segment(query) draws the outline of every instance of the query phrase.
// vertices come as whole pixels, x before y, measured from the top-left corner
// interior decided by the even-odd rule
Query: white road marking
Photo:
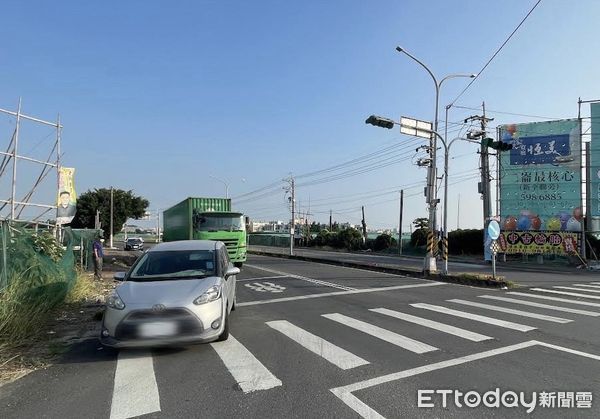
[[[582,284],[573,284],[574,286],[583,287],[596,288],[594,289],[600,288],[600,285],[596,285]]]
[[[255,281],[269,279],[275,279],[286,278],[289,276],[285,275],[275,275],[277,276],[258,277],[252,278],[236,279],[236,282],[240,282]]]
[[[551,316],[535,313],[529,312],[513,309],[501,307],[458,299],[452,299],[447,301],[459,304],[480,308],[495,311],[517,315],[525,317],[538,319],[561,324],[568,323],[572,322],[573,320]]]
[[[315,335],[304,330],[285,320],[274,321],[266,322],[267,325],[283,334],[310,351],[320,356],[340,368],[345,370],[369,364],[369,362]]]
[[[531,331],[537,328],[520,324],[480,315],[451,309],[441,306],[433,305],[422,303],[410,304],[410,305],[417,308],[421,308],[441,313],[455,316],[498,326],[523,332]]]
[[[487,336],[460,328],[442,323],[404,313],[383,308],[369,309],[371,311],[386,315],[413,323],[420,325],[469,340],[476,342],[493,339],[492,337]]]
[[[564,307],[562,307],[534,302],[516,299],[510,298],[501,297],[489,295],[483,295],[478,298],[483,298],[490,299],[512,303],[535,307],[558,311],[566,312],[571,313],[589,316],[596,317],[600,316],[600,312],[595,312]]]
[[[437,282],[430,282],[426,283],[413,284],[394,286],[373,288],[352,290],[350,291],[340,291],[325,293],[311,294],[292,297],[285,297],[267,300],[252,301],[241,303],[235,303],[238,307],[258,305],[292,301],[299,300],[318,298],[335,296],[368,293],[386,291],[433,286],[445,285],[445,283]]]
[[[532,288],[529,290],[534,291],[549,293],[558,294],[571,296],[587,298],[592,299],[600,299],[600,296],[596,296],[576,293],[564,291],[560,291],[548,289],[538,288]]]
[[[383,384],[418,375],[483,359],[498,355],[504,354],[519,350],[537,346],[545,347],[600,361],[600,356],[560,346],[532,340],[525,342],[449,360],[410,369],[370,379],[330,390],[334,394],[347,405],[362,417],[368,419],[383,419],[383,417],[372,408],[351,393]]]
[[[580,291],[594,293],[600,293],[600,290],[593,289],[579,288],[575,287],[559,286],[553,286],[553,288],[560,289],[564,289],[574,291]]]
[[[278,379],[257,359],[253,356],[251,352],[247,349],[231,335],[230,335],[227,341],[210,343],[217,353],[237,383],[245,393],[260,390],[265,390],[282,385],[282,382]]]
[[[529,297],[546,300],[563,302],[573,304],[589,306],[596,307],[600,307],[600,303],[595,303],[583,301],[573,300],[563,298],[540,295],[528,293],[516,292],[507,292],[507,294],[514,295]]]
[[[121,351],[119,354],[115,373],[113,394],[111,406],[110,419],[126,419],[160,411],[160,399],[154,371],[152,355],[147,351]]]
[[[260,282],[256,282],[252,284],[244,284],[246,288],[247,287],[255,291],[260,292],[264,292],[279,293],[283,292],[286,288],[285,287],[268,282],[258,283]]]
[[[322,316],[375,337],[418,354],[424,353],[437,350],[437,348],[407,337],[371,324],[337,313],[333,313],[331,314],[323,314]]]
[[[252,268],[261,270],[272,273],[274,274],[302,280],[316,284],[339,289],[344,290],[354,290],[355,288],[345,286],[325,281],[314,279],[299,275],[293,274],[288,273],[272,269],[258,266],[254,265],[250,265],[246,264],[246,266]]]

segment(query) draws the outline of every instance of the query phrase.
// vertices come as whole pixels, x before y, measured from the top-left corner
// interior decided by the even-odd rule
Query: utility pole
[[[491,212],[491,199],[490,180],[488,144],[482,140],[480,153],[481,157],[481,180],[479,190],[482,196],[483,202],[483,219],[484,239],[484,260],[491,260],[491,256],[489,250],[485,248],[485,244],[487,240],[487,225],[492,215]],[[493,120],[493,118],[487,118],[485,111],[485,102],[482,103],[483,115],[481,116],[472,116],[466,119],[465,122],[477,120],[480,121],[481,130],[475,133],[471,132],[467,134],[467,138],[471,139],[480,138],[486,138],[487,134],[486,130],[487,126],[487,123]]]
[[[114,209],[113,196],[113,188],[111,185],[110,194],[110,240],[109,245],[110,243],[110,248],[113,248],[113,213]]]
[[[290,186],[286,188],[286,192],[289,192],[291,195],[289,199],[291,206],[291,219],[289,231],[290,231],[290,245],[289,252],[290,256],[293,256],[294,247],[295,225],[295,181],[293,176],[291,176],[286,180]]]
[[[460,228],[460,198],[461,196],[459,192],[458,196],[457,213],[457,230],[461,229]]]
[[[362,220],[363,238],[363,243],[366,243],[367,237],[367,228],[365,218],[364,206],[362,206]]]
[[[156,242],[159,243],[160,241],[160,211],[161,210],[157,209],[157,227],[156,232],[157,230],[157,235]]]
[[[331,233],[332,229],[332,211],[330,208],[329,224],[329,230]]]
[[[403,206],[404,190],[400,190],[400,202],[399,219],[398,240],[398,245],[399,255],[402,255],[402,233],[403,211]]]

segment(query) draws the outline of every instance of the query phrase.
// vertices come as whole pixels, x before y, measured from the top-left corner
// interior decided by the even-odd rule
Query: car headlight
[[[106,301],[106,305],[111,308],[121,310],[125,309],[125,305],[116,291],[112,291],[114,292],[110,295],[109,295]]]
[[[210,288],[201,295],[194,300],[193,302],[195,305],[199,305],[214,301],[221,297],[221,286],[216,285]]]

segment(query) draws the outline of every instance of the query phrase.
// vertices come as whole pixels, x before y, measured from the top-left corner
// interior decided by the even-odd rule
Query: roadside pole
[[[492,255],[491,261],[492,263],[492,276],[495,281],[496,278],[496,255],[498,250],[498,246],[496,241],[499,237],[500,233],[500,227],[499,223],[495,220],[490,220],[487,227],[487,235],[491,240],[490,247],[490,251]]]
[[[399,219],[398,240],[398,245],[399,255],[402,255],[402,233],[403,211],[403,206],[404,190],[400,190],[400,202]]]
[[[111,185],[110,194],[110,238],[109,242],[110,248],[113,248],[113,199],[113,188]]]
[[[295,181],[292,175],[289,180],[290,184],[291,198],[291,211],[290,234],[290,245],[289,252],[290,256],[293,256],[294,247],[295,227]]]

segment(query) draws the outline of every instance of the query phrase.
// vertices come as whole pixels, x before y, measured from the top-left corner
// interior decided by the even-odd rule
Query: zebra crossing
[[[263,332],[272,338],[272,332],[308,356],[319,358],[338,371],[367,368],[382,361],[368,358],[360,348],[352,348],[347,339],[343,342],[336,340],[336,335],[325,336],[323,330],[333,328],[387,345],[391,350],[416,356],[445,351],[446,334],[468,341],[470,345],[480,345],[500,339],[501,331],[518,332],[518,336],[549,327],[565,327],[581,319],[600,317],[600,297],[600,282],[586,284],[578,283],[571,286],[558,286],[492,293],[484,293],[468,298],[452,298],[442,301],[397,304],[393,307],[377,306],[360,311],[344,312],[326,312],[318,315],[317,326],[313,317],[309,320],[281,318],[265,321]],[[123,353],[118,356],[110,418],[125,419],[144,414],[160,411],[160,397],[152,361],[152,354],[148,352],[134,357]],[[286,386],[285,381],[278,377],[277,363],[269,362],[269,358],[259,351],[253,352],[245,346],[243,340],[230,336],[229,340],[209,344],[221,361],[221,367],[228,377],[236,383],[244,394],[267,391]],[[402,330],[409,330],[410,324],[422,326],[422,330],[432,331],[423,338],[405,335]],[[134,402],[138,394],[144,394],[145,403]],[[408,334],[415,334],[414,326]],[[461,325],[453,324],[458,318]]]

